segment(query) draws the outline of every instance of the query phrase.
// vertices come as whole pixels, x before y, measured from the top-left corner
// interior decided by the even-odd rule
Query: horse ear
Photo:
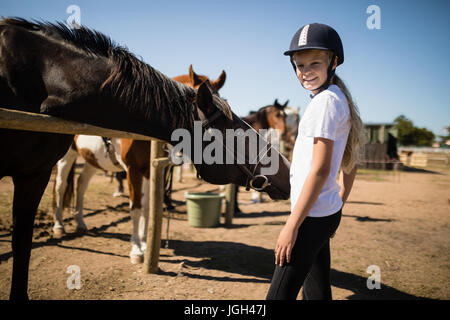
[[[278,102],[277,98],[274,103],[274,106],[278,109],[283,110],[285,106],[286,105],[282,105]]]
[[[205,81],[201,83],[197,91],[196,98],[196,103],[198,108],[202,111],[205,116],[208,116],[214,112],[214,107],[212,93],[211,84],[210,86],[209,80],[205,80]]]
[[[282,109],[285,109],[287,106],[289,102],[289,98],[282,107]]]
[[[213,82],[212,85],[212,86],[217,93],[223,86],[226,79],[226,74],[224,70],[223,70],[221,74],[218,79]]]
[[[275,99],[274,103],[275,107],[277,105],[279,105],[278,100],[279,99]]]
[[[194,71],[192,65],[192,63],[189,68],[189,76],[193,85],[194,86],[199,85],[197,84],[201,83],[201,79],[199,77]]]

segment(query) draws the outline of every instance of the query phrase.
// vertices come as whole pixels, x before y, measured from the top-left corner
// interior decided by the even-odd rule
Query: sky
[[[73,4],[79,7],[81,24],[110,36],[117,43],[126,47],[137,56],[166,75],[172,77],[187,73],[190,63],[197,73],[206,75],[215,80],[224,69],[228,77],[220,93],[229,103],[235,113],[243,117],[251,111],[273,103],[275,99],[282,103],[289,99],[289,106],[299,109],[302,116],[310,100],[309,92],[301,87],[287,57],[283,55],[296,31],[305,24],[316,22],[330,25],[339,33],[343,43],[345,62],[335,71],[346,83],[359,109],[362,120],[366,123],[383,122],[391,123],[402,113],[418,127],[424,127],[438,135],[445,135],[444,127],[450,126],[450,101],[447,95],[450,90],[450,36],[450,1],[424,0],[405,1],[397,0],[382,1],[346,0],[341,1],[325,0],[304,1],[272,0],[257,1],[249,0],[206,1],[202,0],[97,1],[44,1],[1,0],[0,5],[0,17],[12,16],[53,22],[57,21],[66,22],[73,14],[68,8]],[[366,11],[371,4],[379,7],[379,28],[369,29],[367,22],[375,21],[374,11]]]

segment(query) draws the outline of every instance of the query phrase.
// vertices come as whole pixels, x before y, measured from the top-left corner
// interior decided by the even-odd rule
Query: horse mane
[[[72,46],[78,51],[82,52],[89,56],[97,56],[109,59],[113,65],[111,73],[101,87],[102,92],[107,91],[132,112],[140,112],[146,119],[150,119],[153,112],[165,112],[174,127],[192,127],[197,110],[194,104],[196,93],[194,89],[171,79],[138,58],[125,47],[118,45],[109,37],[100,32],[84,27],[71,29],[61,22],[54,23],[35,21],[31,22],[22,18],[5,18],[0,21],[0,25],[9,25],[18,26]],[[231,117],[232,112],[226,100],[214,96],[214,104],[227,115]]]
[[[113,49],[125,49],[120,47],[107,36],[97,31],[82,27],[75,29],[71,29],[61,22],[52,23],[47,21],[39,21],[35,20],[31,21],[17,17],[5,18],[0,21],[0,25],[10,25],[24,28],[30,31],[39,32],[43,35],[57,40],[72,44],[78,49],[86,53],[108,57]]]

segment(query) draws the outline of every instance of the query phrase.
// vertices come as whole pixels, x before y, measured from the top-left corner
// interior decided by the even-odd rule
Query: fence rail
[[[426,153],[442,153],[449,154],[450,156],[450,148],[442,148],[422,147],[398,147],[398,151],[399,153],[403,151],[410,152],[421,153],[419,152]]]
[[[126,138],[138,140],[144,140],[148,141],[153,140],[159,140],[144,135],[122,131],[113,130],[78,122],[67,120],[60,118],[47,115],[0,108],[0,128],[43,132],[65,134],[76,134],[93,135],[118,138]]]
[[[152,148],[161,152],[157,154],[153,152],[149,159],[153,174],[150,184],[150,191],[149,199],[151,199],[150,218],[148,225],[148,229],[149,241],[145,256],[145,272],[149,273],[153,273],[157,272],[158,268],[161,232],[162,208],[163,196],[162,187],[162,172],[163,166],[159,166],[155,169],[153,164],[163,159],[160,158],[164,141],[146,136],[138,134],[108,129],[46,115],[0,108],[0,128],[20,130],[44,132],[62,134],[79,134],[121,138],[128,138],[138,140],[152,140]],[[169,162],[169,158],[164,158],[165,163]]]

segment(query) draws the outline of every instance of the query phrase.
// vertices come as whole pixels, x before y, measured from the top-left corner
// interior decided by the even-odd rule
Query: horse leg
[[[143,191],[142,202],[143,200],[140,219],[139,224],[139,236],[141,245],[141,249],[144,253],[146,248],[147,233],[148,229],[149,209],[149,190],[150,186],[149,179],[145,177],[143,179]]]
[[[95,173],[97,169],[86,161],[84,168],[77,181],[76,207],[74,216],[76,224],[76,232],[82,233],[87,231],[87,227],[83,219],[84,196],[90,180]]]
[[[131,242],[132,248],[130,254],[131,263],[135,264],[143,262],[143,253],[141,249],[141,246],[139,234],[139,227],[141,218],[141,214],[142,182],[142,176],[138,169],[133,166],[129,166],[128,171],[127,178],[129,186],[130,202],[130,213],[132,220],[133,229],[131,237]]]
[[[13,227],[12,238],[13,264],[12,281],[10,295],[11,300],[28,300],[27,289],[29,263],[31,252],[34,220],[39,203],[47,185],[51,174],[51,170],[46,170],[31,176],[27,176],[13,177],[14,188],[13,207]]]
[[[115,174],[115,178],[118,183],[118,187],[116,191],[114,192],[113,197],[119,197],[123,195],[124,193],[123,181],[126,177],[126,172],[124,171],[120,171],[122,172],[116,172]]]
[[[58,161],[57,166],[57,172],[55,184],[55,195],[56,205],[54,213],[54,223],[53,232],[57,235],[61,235],[65,233],[62,216],[64,208],[64,196],[68,183],[67,179],[70,171],[76,160],[78,153],[74,150],[71,147],[64,157]]]

